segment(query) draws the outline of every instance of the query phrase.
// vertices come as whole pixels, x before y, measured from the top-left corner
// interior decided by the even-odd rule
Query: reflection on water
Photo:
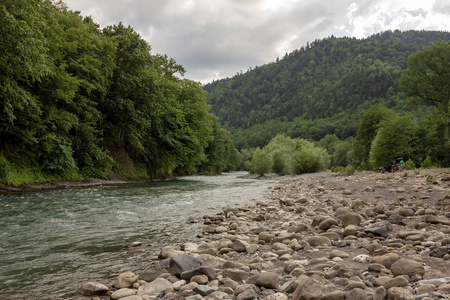
[[[205,213],[216,212],[223,206],[252,204],[255,199],[261,200],[268,192],[268,186],[274,185],[274,181],[261,181],[237,178],[238,173],[215,176],[187,176],[173,182],[159,182],[133,183],[121,185],[33,192],[13,195],[0,195],[0,295],[0,299],[21,299],[25,298],[40,299],[59,299],[74,298],[73,292],[83,283],[96,280],[101,281],[110,276],[121,272],[142,270],[149,265],[151,257],[164,245],[194,240],[201,224],[191,224],[189,220],[196,219],[200,220]],[[147,252],[133,255],[128,254],[124,245],[134,241],[142,241]],[[173,237],[164,237],[165,232],[175,233]]]

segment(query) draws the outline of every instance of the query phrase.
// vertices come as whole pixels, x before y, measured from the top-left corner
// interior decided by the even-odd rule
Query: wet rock
[[[186,271],[192,270],[200,266],[201,266],[201,261],[197,258],[190,255],[184,254],[182,254],[178,255],[172,256],[169,262],[169,270],[170,274],[177,276]]]
[[[394,262],[390,268],[391,271],[394,276],[403,275],[407,275],[411,277],[417,274],[422,276],[425,274],[425,270],[423,265],[419,262],[407,259],[401,259],[395,262]]]
[[[94,282],[89,282],[87,283],[82,285],[82,286],[78,291],[80,294],[88,296],[93,295],[101,295],[106,293],[109,289],[108,287],[100,283]]]

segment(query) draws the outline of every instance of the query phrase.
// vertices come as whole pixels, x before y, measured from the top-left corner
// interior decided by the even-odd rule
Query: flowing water
[[[84,283],[89,281],[110,282],[113,276],[125,271],[137,272],[146,269],[162,246],[171,245],[175,246],[188,241],[198,241],[197,236],[201,231],[202,215],[218,213],[223,206],[249,205],[269,194],[268,186],[273,186],[276,182],[237,178],[239,172],[216,176],[194,176],[184,177],[172,182],[151,182],[42,191],[14,194],[0,195],[0,299],[75,299],[80,297],[73,293]],[[145,252],[132,251],[126,245],[135,241],[142,241]]]

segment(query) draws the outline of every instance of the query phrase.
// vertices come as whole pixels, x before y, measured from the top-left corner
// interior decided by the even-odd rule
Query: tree
[[[440,143],[442,148],[447,149],[442,152],[449,152],[450,150],[450,65],[450,42],[444,42],[440,40],[432,46],[426,47],[414,54],[408,57],[408,67],[401,76],[400,85],[401,90],[410,102],[417,104],[423,103],[435,106],[443,115],[444,129]]]
[[[387,163],[395,160],[400,157],[407,159],[412,155],[413,151],[412,144],[411,142],[415,131],[416,125],[411,115],[405,116],[394,116],[382,122],[375,138],[372,143],[369,156],[370,166],[375,169]]]
[[[272,166],[273,162],[271,156],[266,153],[258,147],[254,152],[253,155],[251,163],[251,173],[262,175],[271,171]]]
[[[384,106],[379,104],[375,104],[366,112],[360,122],[355,139],[355,154],[356,158],[360,161],[360,165],[364,168],[369,168],[369,155],[371,148],[372,143],[377,134],[379,127],[380,122],[384,120],[388,119],[394,114],[391,110]]]

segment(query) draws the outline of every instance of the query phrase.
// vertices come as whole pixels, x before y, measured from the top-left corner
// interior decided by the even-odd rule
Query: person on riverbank
[[[405,163],[403,159],[401,159],[400,162],[400,171],[406,170],[405,169]]]

